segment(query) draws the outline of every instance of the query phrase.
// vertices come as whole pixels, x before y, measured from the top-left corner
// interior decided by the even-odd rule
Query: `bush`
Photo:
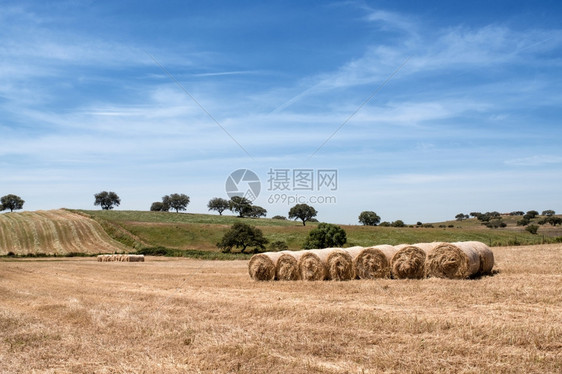
[[[383,221],[383,222],[379,224],[379,226],[384,227],[390,227],[391,225],[391,223],[386,221]]]
[[[401,220],[398,220],[394,221],[391,225],[394,227],[405,227],[405,225],[403,221]]]
[[[272,219],[279,220],[286,220],[288,219],[284,216],[278,215],[274,216],[273,215]]]
[[[516,225],[519,226],[526,226],[530,223],[530,219],[524,217],[524,218],[521,219],[516,222]]]
[[[455,225],[451,224],[447,226],[450,228],[454,228],[454,226]]]
[[[532,234],[536,235],[538,231],[539,227],[540,226],[536,225],[533,224],[526,227],[525,230]]]
[[[339,226],[331,224],[325,223],[320,223],[317,228],[310,231],[308,236],[303,246],[306,249],[318,248],[317,249],[332,247],[341,247],[346,243],[347,239],[345,230]]]
[[[275,241],[270,244],[269,249],[269,250],[274,252],[279,251],[283,251],[288,250],[288,246],[286,242],[279,240],[280,241]]]

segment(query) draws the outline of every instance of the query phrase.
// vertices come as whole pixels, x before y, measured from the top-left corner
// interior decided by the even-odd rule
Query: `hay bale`
[[[459,242],[454,244],[448,243],[430,243],[431,245],[427,247],[427,255],[425,267],[425,276],[454,279],[464,279],[477,274],[480,267],[480,257],[477,251],[472,245],[465,242]],[[415,245],[425,250],[422,245]]]
[[[281,252],[265,252],[267,253],[256,254],[252,256],[249,262],[248,268],[250,277],[254,280],[259,281],[270,281],[275,279],[276,267],[276,263],[279,258],[282,254]]]
[[[389,261],[387,257],[390,253],[390,246],[382,245],[363,248],[364,247],[356,247],[346,248],[345,250],[351,255],[355,278],[366,279],[386,278],[390,276],[390,270]]]
[[[328,279],[338,281],[352,280],[354,274],[353,267],[353,261],[351,255],[347,252],[341,248],[327,248],[322,250],[328,254],[325,261],[325,265],[328,272]]]
[[[298,262],[300,258],[306,251],[283,251],[277,261],[276,266],[275,279],[280,280],[296,280],[300,279],[299,272]]]
[[[129,255],[129,262],[144,262],[145,260],[144,255]]]
[[[494,255],[491,249],[485,244],[481,242],[475,241],[464,242],[466,245],[470,245],[476,250],[479,255],[480,260],[480,264],[478,272],[478,275],[487,275],[491,274],[494,264]],[[452,244],[457,244],[456,242]]]
[[[396,251],[391,260],[390,266],[393,278],[400,279],[420,279],[425,277],[425,268],[426,254],[423,249],[415,245],[402,244],[394,247]]]
[[[103,260],[103,255],[98,255],[97,257],[97,261],[100,262],[104,261]]]
[[[325,280],[328,278],[328,271],[326,267],[325,262],[329,253],[325,252],[319,249],[314,249],[312,250],[307,250],[302,253],[298,262],[299,279],[304,280],[310,281]]]

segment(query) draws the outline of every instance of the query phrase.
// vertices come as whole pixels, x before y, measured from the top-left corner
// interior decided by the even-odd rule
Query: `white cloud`
[[[562,157],[554,155],[534,155],[530,156],[521,158],[513,159],[505,161],[505,164],[515,166],[541,166],[555,164],[562,164]]]

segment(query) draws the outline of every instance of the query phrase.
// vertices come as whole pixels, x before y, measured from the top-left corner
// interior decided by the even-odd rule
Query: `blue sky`
[[[453,218],[458,212],[562,209],[560,189],[562,182],[562,6],[556,1],[517,2],[275,1],[268,2],[228,1],[90,2],[86,1],[0,2],[0,195],[15,193],[25,199],[27,210],[70,208],[93,209],[93,194],[103,190],[116,191],[122,198],[120,209],[145,210],[163,195],[178,192],[192,197],[187,211],[204,213],[210,197],[226,197],[225,184],[228,174],[237,169],[251,169],[261,178],[262,190],[255,203],[268,209],[268,216],[287,214],[290,204],[268,202],[277,193],[308,199],[334,195],[336,203],[316,204],[320,220],[344,224],[355,223],[361,210],[374,210],[386,221],[429,222]],[[336,191],[268,191],[268,170],[337,169],[338,183]]]

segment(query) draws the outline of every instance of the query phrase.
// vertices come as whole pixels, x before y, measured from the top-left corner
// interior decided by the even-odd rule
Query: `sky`
[[[453,219],[459,212],[553,210],[562,213],[562,4],[556,1],[474,1],[468,2],[418,1],[146,1],[0,1],[0,196],[12,193],[25,199],[25,210],[69,208],[94,210],[94,193],[114,190],[121,198],[120,210],[145,210],[168,193],[184,193],[192,198],[187,213],[207,213],[207,202],[214,197],[228,198],[226,181],[235,170],[249,170],[260,180],[260,191],[254,203],[267,209],[268,216],[285,215],[296,202],[313,204],[321,221],[355,225],[360,211],[375,211],[384,221],[431,222]],[[249,183],[242,181],[233,187],[246,192]]]

